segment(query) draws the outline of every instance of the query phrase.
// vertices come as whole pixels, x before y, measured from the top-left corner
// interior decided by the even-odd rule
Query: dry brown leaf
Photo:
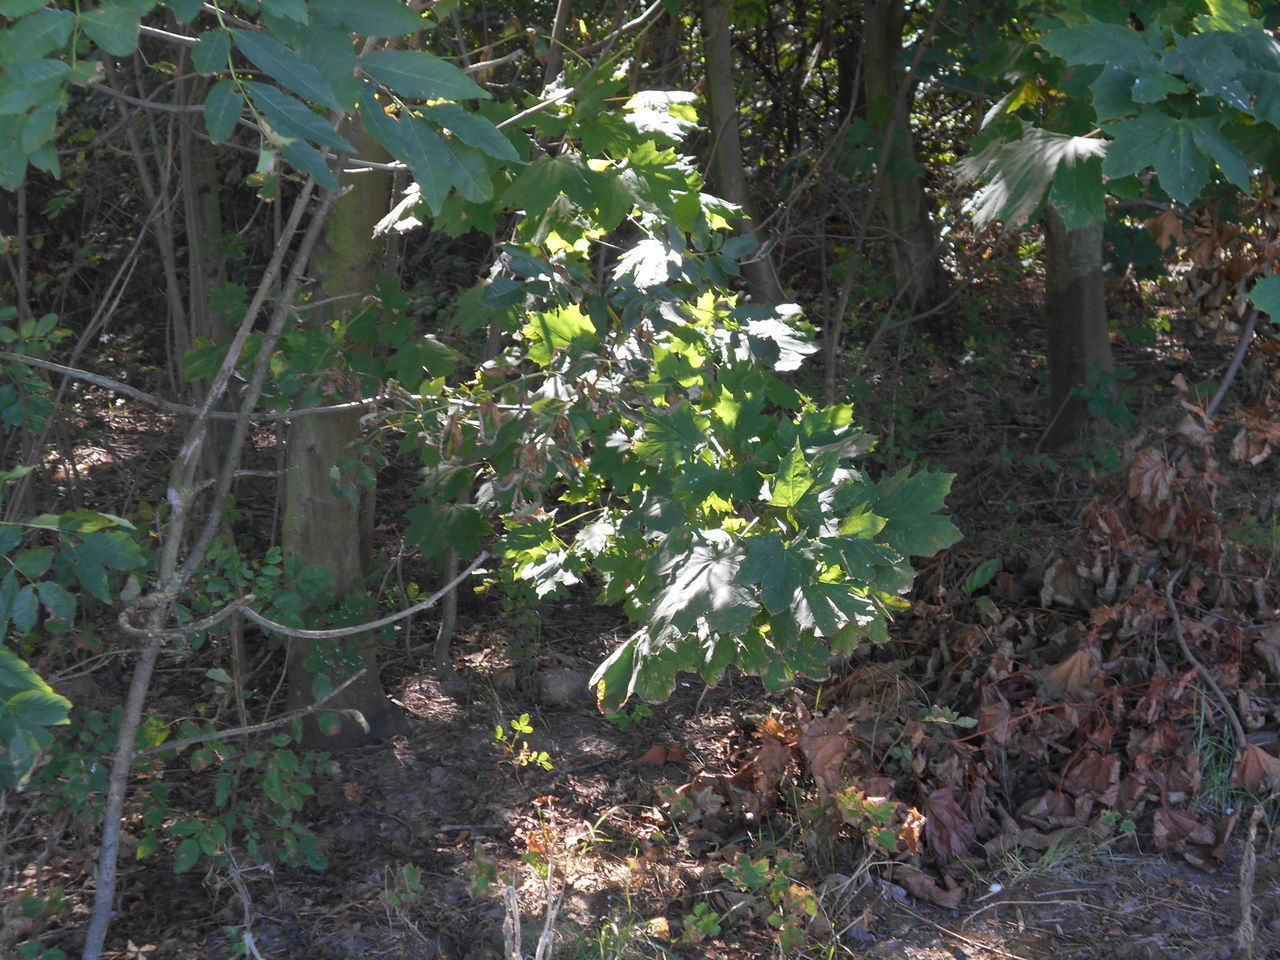
[[[662,745],[654,744],[643,755],[630,762],[629,766],[640,768],[654,768],[663,766],[668,760],[668,749]]]
[[[809,764],[810,770],[818,788],[820,801],[825,806],[841,787],[841,771],[851,742],[846,732],[847,720],[841,713],[834,713],[826,717],[812,719],[805,725],[798,742],[799,747]]]
[[[904,887],[916,898],[930,902],[946,909],[956,909],[964,901],[964,890],[958,887],[945,889],[932,877],[916,868],[905,864],[895,864],[892,875],[894,881]]]
[[[1165,209],[1145,222],[1144,225],[1161,251],[1168,251],[1175,246],[1185,242],[1186,236],[1183,223],[1175,211]]]
[[[1064,779],[1064,786],[1067,791],[1078,797],[1087,795],[1108,806],[1114,806],[1119,794],[1120,757],[1113,753],[1100,753],[1092,750],[1086,752],[1077,764],[1069,771]]]
[[[1048,791],[1023,803],[1017,811],[1017,819],[1021,822],[1025,821],[1043,829],[1048,829],[1072,823],[1076,819],[1075,806],[1071,798],[1059,791]]]
[[[1174,470],[1162,452],[1155,444],[1146,447],[1138,453],[1130,467],[1128,482],[1128,495],[1149,512],[1155,513],[1169,503]]]
[[[1263,788],[1273,792],[1280,788],[1280,759],[1250,743],[1245,747],[1236,765],[1232,778],[1232,785],[1256,792]]]
[[[1216,836],[1214,830],[1202,823],[1191,813],[1170,808],[1162,808],[1156,811],[1153,824],[1153,839],[1158,849],[1165,851],[1186,852],[1189,843],[1210,847],[1215,843]]]
[[[1246,427],[1241,427],[1232,442],[1229,454],[1231,461],[1239,463],[1247,463],[1252,466],[1256,466],[1268,458],[1272,449],[1266,437],[1252,432]]]
[[[1035,672],[1042,685],[1046,698],[1053,700],[1065,698],[1078,698],[1087,693],[1097,693],[1100,679],[1100,661],[1097,651],[1090,646],[1077,651],[1058,664]]]
[[[1261,637],[1254,645],[1254,651],[1266,661],[1273,677],[1280,677],[1280,622],[1269,626],[1261,631]]]
[[[1008,701],[1003,697],[997,694],[998,698],[995,702],[981,707],[978,719],[977,733],[983,735],[989,743],[1002,746],[1007,744],[1011,737],[1010,723],[1011,713]]]
[[[974,835],[974,826],[958,804],[950,787],[943,787],[933,791],[925,800],[923,812],[925,816],[925,834],[929,849],[941,865],[968,855]]]

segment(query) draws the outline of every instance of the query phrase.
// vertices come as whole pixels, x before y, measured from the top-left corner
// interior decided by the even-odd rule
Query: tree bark
[[[1103,222],[1101,218],[1082,228],[1070,231],[1054,207],[1045,208],[1046,317],[1050,387],[1050,420],[1042,444],[1053,450],[1100,438],[1106,422],[1090,415],[1086,401],[1078,394],[1078,388],[1108,390],[1113,386],[1114,362],[1110,344],[1103,269]]]
[[[337,598],[364,588],[366,556],[362,544],[361,503],[335,493],[332,475],[340,460],[353,455],[361,436],[360,410],[293,419],[287,437],[285,495],[282,534],[283,553],[306,566],[320,564],[332,574],[331,592]],[[352,309],[353,295],[372,289],[381,264],[382,246],[372,235],[374,225],[387,209],[390,183],[385,172],[369,171],[351,179],[352,190],[337,201],[312,260],[311,274],[318,281],[317,306],[306,313],[306,322],[322,328]],[[360,642],[357,649],[368,672],[331,703],[331,710],[355,710],[367,721],[368,731],[346,714],[337,733],[325,734],[314,717],[304,724],[304,744],[316,748],[335,749],[403,732],[408,727],[402,713],[388,701],[380,683],[372,640]],[[287,660],[289,709],[298,709],[312,702],[315,670],[307,661],[314,642],[290,639]],[[377,145],[359,130],[347,132],[362,157],[378,157]]]
[[[760,240],[751,227],[751,203],[742,157],[730,32],[730,9],[725,0],[704,0],[702,30],[712,142],[711,164],[718,193],[742,209],[744,216],[735,226],[739,234],[752,236],[760,247]],[[743,270],[752,298],[758,302],[776,305],[786,300],[769,252],[765,251],[743,265]]]
[[[864,28],[864,88],[871,128],[887,140],[881,152],[883,166],[879,180],[881,201],[890,235],[890,251],[895,282],[905,306],[914,313],[926,312],[945,300],[950,284],[947,273],[940,263],[937,231],[931,219],[909,119],[914,81],[900,65],[905,14],[901,0],[867,0]]]

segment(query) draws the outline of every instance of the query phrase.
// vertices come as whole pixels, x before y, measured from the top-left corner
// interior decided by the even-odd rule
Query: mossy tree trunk
[[[366,551],[360,497],[345,496],[335,489],[333,475],[343,459],[359,454],[361,410],[296,418],[288,429],[282,539],[283,553],[307,566],[319,564],[330,571],[332,596],[341,599],[365,588]],[[389,178],[383,171],[369,171],[350,178],[351,191],[336,202],[309,269],[317,284],[314,308],[305,312],[305,323],[323,328],[360,307],[360,294],[373,289],[383,258],[382,242],[372,236],[374,226],[388,208]],[[348,715],[342,717],[340,730],[326,732],[311,718],[304,733],[307,745],[332,749],[394,734],[405,729],[405,719],[383,692],[372,642],[348,639],[332,641],[289,640],[288,675],[289,706],[296,709],[314,701],[313,681],[320,670],[312,655],[327,656],[323,645],[355,645],[368,672],[329,704],[336,710],[356,710],[368,723],[368,732]],[[356,129],[346,132],[363,158],[380,156],[376,143]],[[331,402],[349,399],[335,393]],[[335,687],[344,677],[331,675]],[[363,490],[362,497],[373,497],[373,490]]]

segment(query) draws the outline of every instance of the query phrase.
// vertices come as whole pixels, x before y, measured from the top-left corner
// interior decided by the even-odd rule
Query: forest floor
[[[413,723],[409,736],[341,753],[301,812],[329,863],[325,870],[228,862],[174,875],[166,848],[141,861],[125,857],[109,957],[196,960],[235,956],[455,960],[503,957],[513,929],[526,956],[605,960],[628,958],[1184,958],[1280,957],[1280,858],[1275,857],[1272,758],[1277,721],[1276,539],[1276,457],[1256,456],[1280,406],[1272,357],[1245,369],[1237,402],[1212,423],[1171,385],[1177,374],[1196,384],[1221,374],[1231,347],[1196,349],[1198,369],[1166,334],[1140,345],[1120,340],[1133,421],[1116,412],[1129,442],[1065,458],[1036,448],[1042,422],[1039,359],[997,336],[946,351],[907,338],[891,347],[858,403],[869,430],[883,436],[875,470],[925,464],[957,474],[950,509],[966,540],[922,565],[915,593],[886,647],[857,650],[829,679],[770,696],[752,679],[733,675],[714,689],[688,677],[668,702],[602,717],[585,680],[627,629],[616,613],[579,596],[509,612],[495,599],[466,599],[452,653],[456,677],[438,678],[429,665],[435,625],[427,620],[384,662],[384,680]],[[77,954],[91,891],[91,842],[71,824],[34,818],[47,840],[24,878],[64,885],[66,908],[43,927],[41,945]],[[170,794],[198,809],[210,796],[207,774],[167,771]],[[1229,711],[1238,715],[1262,771],[1233,771]],[[162,679],[173,697],[211,665],[196,655]],[[111,434],[109,419],[92,428],[84,449],[148,443]],[[1219,676],[1223,704],[1184,652]]]

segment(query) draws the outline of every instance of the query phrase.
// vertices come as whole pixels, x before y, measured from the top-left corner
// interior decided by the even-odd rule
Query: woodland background
[[[1196,956],[1267,955],[1279,891],[1264,857],[1279,777],[1275,446],[1280,445],[1276,170],[1280,168],[1280,6],[1236,0],[1169,2],[557,3],[115,0],[90,5],[0,0],[0,411],[4,511],[0,526],[0,951],[26,958],[181,956],[821,956]]]

